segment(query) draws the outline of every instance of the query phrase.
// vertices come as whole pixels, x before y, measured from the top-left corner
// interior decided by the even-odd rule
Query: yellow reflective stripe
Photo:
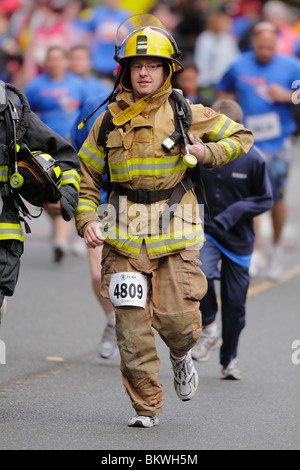
[[[61,174],[61,168],[59,167],[55,167],[53,170],[57,178],[59,178]]]
[[[117,164],[109,164],[110,168],[111,177],[112,181],[116,181],[121,180],[125,178],[130,178],[133,176],[141,176],[145,175],[150,176],[159,176],[181,171],[186,170],[186,166],[185,166],[181,157],[177,155],[172,157],[154,158],[153,157],[147,158],[134,158],[130,159],[123,163]]]
[[[1,231],[0,234],[0,240],[12,240],[12,239],[21,241],[22,243],[24,240],[24,235],[10,234],[1,234]]]
[[[165,253],[187,247],[196,244],[203,243],[205,240],[203,229],[201,224],[190,227],[190,229],[184,229],[184,231],[180,231],[172,233],[165,235],[161,235],[155,238],[151,237],[145,239],[146,244],[149,255],[154,254],[158,254]]]
[[[239,142],[236,141],[231,139],[225,139],[220,141],[219,140],[219,144],[222,144],[225,148],[228,154],[228,156],[226,160],[226,164],[227,163],[235,159],[239,156],[240,152],[240,146]]]
[[[80,188],[80,184],[81,180],[79,173],[75,170],[66,170],[68,171],[64,171],[62,177],[62,185],[71,184],[73,184],[79,192]]]
[[[217,142],[224,138],[226,138],[231,135],[233,130],[236,125],[236,123],[224,115],[222,115],[216,126],[214,128],[209,135],[209,140],[215,142]]]
[[[144,237],[132,236],[122,231],[116,226],[111,227],[106,231],[101,231],[106,238],[106,242],[118,249],[125,251],[132,254],[139,254],[143,241],[145,241],[149,255],[166,253],[181,249],[190,246],[203,243],[205,240],[203,229],[201,224],[193,225],[190,229],[186,229],[171,233],[159,235],[155,237]]]
[[[79,202],[77,207],[77,211],[83,211],[83,210],[87,211],[91,211],[96,213],[97,209],[97,204],[94,203],[94,202],[84,199],[79,199]]]
[[[119,229],[119,227],[113,226],[108,229],[107,231],[103,230],[102,233],[106,238],[106,242],[115,247],[129,253],[135,254],[139,254],[142,245],[143,239],[137,236],[131,236]]]
[[[24,237],[22,228],[21,224],[1,223],[0,224],[0,240],[14,239],[22,241],[24,241]]]
[[[8,165],[0,165],[0,181],[5,182],[7,182],[8,178],[8,175],[9,169]]]
[[[105,157],[103,153],[101,152],[96,148],[86,142],[85,142],[81,148],[78,154],[80,158],[88,163],[96,169],[102,173],[105,167]]]

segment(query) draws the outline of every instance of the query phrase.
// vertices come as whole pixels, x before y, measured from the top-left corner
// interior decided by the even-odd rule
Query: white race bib
[[[147,292],[147,277],[143,274],[132,272],[123,272],[119,273],[113,274],[112,273],[109,288],[109,293],[110,299],[113,305],[117,307],[120,306],[135,306],[145,308],[146,304]]]
[[[254,141],[258,142],[277,138],[281,136],[282,132],[280,120],[279,115],[275,112],[271,112],[269,113],[264,113],[264,114],[248,116],[245,121],[246,127],[253,132]]]

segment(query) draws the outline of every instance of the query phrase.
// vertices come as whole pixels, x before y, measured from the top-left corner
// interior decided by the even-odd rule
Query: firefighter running
[[[91,248],[103,244],[101,295],[112,300],[116,313],[116,331],[121,360],[122,380],[136,414],[128,422],[128,426],[147,427],[158,425],[163,405],[163,392],[158,382],[159,364],[152,327],[158,332],[170,351],[170,358],[174,373],[174,387],[179,398],[185,402],[194,396],[198,386],[198,376],[191,357],[191,350],[199,338],[201,331],[201,315],[198,304],[207,291],[207,281],[199,266],[199,251],[204,239],[197,201],[193,188],[191,169],[182,161],[187,149],[207,170],[222,165],[247,152],[253,144],[252,133],[227,117],[201,105],[192,105],[186,101],[179,109],[190,108],[189,142],[188,147],[180,137],[180,128],[172,96],[171,76],[182,70],[178,48],[173,38],[159,20],[151,15],[135,15],[121,24],[117,33],[115,59],[120,65],[119,79],[121,87],[115,101],[107,105],[112,117],[113,129],[108,133],[106,145],[100,144],[104,137],[99,134],[104,112],[95,122],[79,153],[82,175],[79,204],[76,214],[77,231]],[[108,206],[99,223],[100,188],[107,165],[113,187]]]

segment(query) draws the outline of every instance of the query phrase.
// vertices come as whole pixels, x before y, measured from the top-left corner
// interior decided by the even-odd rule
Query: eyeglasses
[[[148,72],[155,72],[159,67],[163,67],[163,64],[135,64],[131,65],[131,70],[135,72],[140,72],[144,66]]]

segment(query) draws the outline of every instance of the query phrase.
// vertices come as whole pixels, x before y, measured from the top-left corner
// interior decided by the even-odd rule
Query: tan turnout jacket
[[[141,189],[156,190],[172,188],[183,178],[187,170],[180,155],[180,143],[168,154],[162,147],[162,142],[174,132],[174,114],[168,98],[173,89],[169,86],[134,104],[132,93],[123,90],[117,97],[117,101],[109,105],[115,128],[109,135],[107,140],[109,169],[111,181],[133,190]],[[106,227],[106,243],[125,256],[136,258],[140,252],[141,244],[145,241],[150,259],[177,252],[190,247],[197,248],[204,239],[196,196],[192,188],[183,197],[171,221],[167,233],[158,228],[158,220],[166,201],[143,205],[124,200],[121,201],[119,214]],[[227,117],[199,104],[194,105],[190,103],[192,114],[192,123],[189,132],[202,140],[205,146],[205,157],[202,165],[209,170],[228,162],[249,151],[253,143],[253,137],[250,131]],[[79,153],[82,171],[79,207],[76,214],[76,223],[78,232],[82,237],[87,224],[99,220],[96,210],[100,203],[100,189],[105,168],[104,149],[96,144],[104,112],[95,122]]]

